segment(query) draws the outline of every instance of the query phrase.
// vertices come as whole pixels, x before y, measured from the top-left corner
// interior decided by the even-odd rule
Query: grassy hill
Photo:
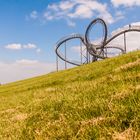
[[[0,86],[0,139],[5,140],[16,140],[20,139],[26,140],[30,140],[34,139],[39,140],[49,140],[62,139],[66,140],[68,139],[72,140],[97,139],[106,140],[104,139],[121,140],[129,139],[131,140],[140,139],[140,51],[138,51],[117,57],[93,63],[68,70],[50,74],[30,79],[9,84]]]

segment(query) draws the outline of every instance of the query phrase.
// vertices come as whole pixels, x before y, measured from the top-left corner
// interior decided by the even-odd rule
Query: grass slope
[[[26,140],[30,140],[34,139],[39,140],[48,139],[52,140],[59,139],[68,139],[72,140],[81,139],[81,140],[88,139],[111,139],[115,140],[128,139],[140,139],[140,52],[138,51],[114,58],[108,59],[68,70],[50,74],[22,81],[1,86],[0,89],[0,139],[5,140],[16,140],[20,139]]]

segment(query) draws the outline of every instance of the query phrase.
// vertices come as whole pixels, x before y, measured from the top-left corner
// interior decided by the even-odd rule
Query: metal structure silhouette
[[[104,59],[109,57],[108,49],[118,49],[122,54],[127,52],[126,51],[127,47],[126,46],[126,36],[125,34],[128,32],[140,32],[140,27],[134,26],[129,25],[129,26],[110,37],[108,37],[108,31],[107,26],[104,20],[100,18],[96,18],[98,19],[95,19],[89,24],[87,28],[84,36],[79,34],[73,34],[63,38],[57,42],[55,51],[57,56],[56,58],[57,72],[59,68],[58,59],[59,58],[65,62],[65,69],[67,69],[67,63],[70,64],[78,66],[96,61],[100,59]],[[81,43],[80,44],[80,48],[81,62],[79,62],[73,61],[67,58],[67,42],[71,40],[76,40],[74,39],[79,39]],[[99,24],[102,28],[102,32],[103,34],[101,39],[99,43],[97,43],[93,42],[90,38],[90,34],[92,29],[96,28],[95,25],[96,25]],[[122,48],[123,47],[109,45],[109,43],[119,36],[124,34],[124,47]],[[86,53],[82,53],[82,45],[81,45],[82,43],[85,47]],[[60,48],[63,47],[64,45],[64,55],[61,53]],[[83,60],[84,57],[84,62]]]

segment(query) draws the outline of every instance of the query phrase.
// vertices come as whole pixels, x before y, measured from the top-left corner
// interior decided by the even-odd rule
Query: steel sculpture
[[[108,37],[108,31],[107,26],[104,20],[99,18],[95,19],[94,19],[88,26],[85,33],[85,36],[78,34],[73,34],[63,38],[57,42],[55,51],[57,56],[57,62],[56,60],[57,66],[57,71],[58,69],[58,57],[65,62],[65,70],[67,67],[67,63],[74,65],[79,66],[83,64],[88,63],[95,61],[96,61],[99,59],[103,59],[108,58],[108,49],[116,49],[120,50],[122,54],[125,53],[126,53],[126,38],[125,34],[128,32],[140,32],[140,27],[133,26],[129,25],[129,27],[125,28],[126,29],[120,31],[114,35],[110,37]],[[76,62],[71,60],[67,58],[66,51],[66,47],[67,49],[66,43],[71,40],[75,40],[73,39],[79,39],[84,46],[85,46],[86,50],[86,55],[83,55],[82,53],[82,48],[81,51],[81,62]],[[102,27],[102,32],[103,34],[101,40],[98,44],[96,44],[91,40],[90,39],[90,35],[91,31],[94,27],[94,26],[98,24],[100,24]],[[124,34],[124,48],[117,46],[115,46],[109,45],[110,42],[119,36]],[[62,54],[60,50],[60,49],[65,43],[65,55]],[[82,56],[84,56],[85,59],[86,57],[86,61],[83,62],[82,60]]]

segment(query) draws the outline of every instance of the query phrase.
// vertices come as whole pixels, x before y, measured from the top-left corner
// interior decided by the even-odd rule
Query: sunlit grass
[[[50,74],[26,80],[1,86],[0,89],[0,139],[22,139],[26,140],[39,139],[39,140],[46,139],[74,139],[115,139],[113,140],[122,139],[140,139],[140,52],[134,52],[122,56],[93,63],[68,70]]]

